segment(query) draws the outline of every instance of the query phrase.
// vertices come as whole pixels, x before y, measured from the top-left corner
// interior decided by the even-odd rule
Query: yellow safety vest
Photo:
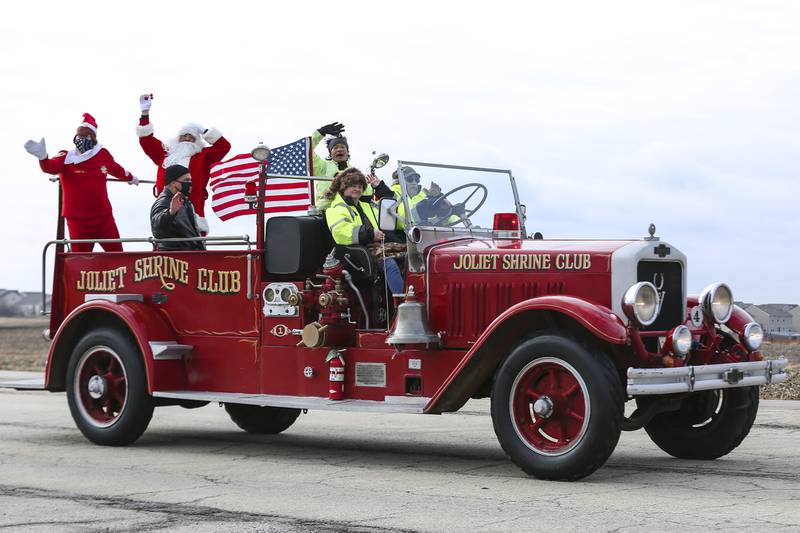
[[[338,192],[330,202],[330,205],[325,212],[326,222],[336,243],[342,245],[348,245],[359,244],[358,239],[358,235],[362,225],[362,219],[356,208],[347,204]],[[378,229],[378,224],[372,204],[364,201],[358,203],[374,229]]]

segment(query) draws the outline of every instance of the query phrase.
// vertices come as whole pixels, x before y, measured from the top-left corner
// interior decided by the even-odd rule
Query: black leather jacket
[[[154,237],[159,239],[166,238],[176,238],[201,237],[196,225],[195,212],[189,199],[187,197],[182,209],[178,210],[174,215],[170,214],[169,209],[171,201],[174,195],[168,188],[164,188],[152,206],[150,215],[152,232]],[[190,241],[188,242],[167,242],[158,244],[158,250],[205,250],[204,242]]]

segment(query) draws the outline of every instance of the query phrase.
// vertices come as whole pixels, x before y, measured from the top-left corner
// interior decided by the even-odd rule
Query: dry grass
[[[49,326],[48,318],[0,318],[0,370],[33,371],[44,371],[49,344],[41,336],[41,331]],[[783,399],[800,400],[800,340],[791,342],[767,342],[762,349],[766,358],[772,359],[784,355],[789,361],[789,380],[781,384],[763,387],[761,397],[765,399]]]
[[[49,344],[42,336],[42,331],[49,326],[49,318],[0,317],[0,370],[31,371],[43,371],[45,366]]]

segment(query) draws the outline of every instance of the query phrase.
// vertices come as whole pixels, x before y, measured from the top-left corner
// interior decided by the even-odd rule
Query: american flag
[[[245,183],[258,178],[259,164],[249,153],[237,155],[219,163],[212,165],[209,184],[212,191],[212,208],[216,215],[224,221],[235,217],[257,213],[244,201]],[[269,178],[266,183],[265,198],[265,212],[267,216],[279,214],[283,215],[292,213],[305,214],[311,202],[310,181],[278,178]],[[290,144],[273,149],[267,161],[267,173],[287,175],[308,176],[311,165],[310,138],[306,137]]]

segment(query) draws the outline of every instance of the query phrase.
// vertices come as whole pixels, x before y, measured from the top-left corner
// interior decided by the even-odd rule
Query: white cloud
[[[390,7],[375,3],[307,2],[284,5],[230,1],[185,4],[97,4],[85,10],[63,3],[11,6],[0,26],[2,88],[0,110],[7,127],[0,133],[5,175],[0,181],[3,241],[13,260],[2,264],[0,286],[37,288],[40,245],[54,234],[55,190],[21,146],[28,137],[46,136],[51,153],[68,146],[81,112],[90,111],[98,118],[102,141],[122,164],[142,177],[152,177],[154,167],[139,149],[134,133],[138,93],[151,89],[156,95],[152,118],[158,134],[167,137],[188,120],[219,127],[240,151],[262,140],[273,146],[289,142],[334,119],[345,123],[356,162],[367,164],[371,150],[384,150],[397,158],[512,168],[531,216],[531,226],[552,237],[643,237],[649,222],[656,221],[660,235],[689,254],[691,290],[718,279],[730,281],[737,297],[755,301],[800,301],[800,287],[793,281],[800,254],[795,242],[800,113],[795,102],[800,84],[800,7],[794,2],[530,2],[454,3],[408,2]],[[111,184],[110,194],[120,228],[126,235],[148,235],[149,191]],[[230,226],[212,222],[214,232],[229,233]]]

